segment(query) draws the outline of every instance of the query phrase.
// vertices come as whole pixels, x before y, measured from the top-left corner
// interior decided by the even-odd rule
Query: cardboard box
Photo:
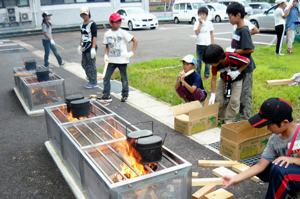
[[[218,123],[218,112],[219,104],[215,104],[211,105],[205,104],[203,107],[202,104],[198,101],[188,103],[175,106],[173,108],[174,116],[175,116],[174,120],[174,124],[175,130],[182,133],[186,135],[190,135],[212,128],[216,127]]]
[[[264,149],[266,145],[271,134],[272,133],[265,128],[255,128],[250,125],[248,121],[242,121],[235,123],[222,125],[221,134],[220,153],[225,156],[233,160],[240,160],[244,159],[260,154]]]

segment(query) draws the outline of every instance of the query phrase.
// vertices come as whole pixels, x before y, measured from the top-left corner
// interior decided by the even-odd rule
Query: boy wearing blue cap
[[[205,100],[207,95],[206,91],[204,89],[202,80],[199,74],[195,71],[195,67],[197,64],[196,60],[193,55],[186,55],[182,60],[183,65],[183,69],[178,76],[177,79],[175,87],[176,91],[181,98],[186,102],[189,102],[198,100],[201,102]]]

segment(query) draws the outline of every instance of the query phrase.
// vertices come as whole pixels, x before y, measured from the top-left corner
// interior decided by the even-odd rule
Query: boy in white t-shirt
[[[100,100],[101,102],[105,102],[107,103],[112,101],[110,94],[110,80],[113,73],[116,68],[118,68],[120,72],[122,85],[122,97],[121,102],[125,102],[127,100],[129,91],[127,72],[127,64],[129,63],[129,59],[133,56],[135,51],[137,48],[137,41],[135,37],[124,30],[120,28],[122,20],[121,16],[117,13],[113,13],[109,18],[111,29],[104,34],[103,43],[105,46],[105,52],[104,59],[108,64],[103,83],[104,84],[103,95]],[[132,42],[132,48],[129,53],[127,49],[127,44]]]
[[[196,35],[196,45],[197,63],[198,61],[197,68],[197,72],[201,75],[202,61],[204,53],[208,45],[214,43],[214,39],[213,32],[214,28],[212,22],[208,20],[207,19],[208,13],[208,9],[205,7],[201,7],[198,9],[198,13],[199,19],[195,22],[194,26],[194,30]],[[207,64],[205,64],[204,78],[208,79],[210,75],[210,66]]]

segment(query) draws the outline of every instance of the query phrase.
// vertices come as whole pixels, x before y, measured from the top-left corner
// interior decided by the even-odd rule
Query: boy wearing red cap
[[[292,111],[291,105],[287,102],[279,98],[270,98],[263,103],[258,114],[249,119],[251,125],[256,128],[261,128],[267,125],[268,129],[274,134],[269,139],[267,146],[261,156],[261,160],[256,164],[245,171],[237,175],[224,177],[224,183],[226,187],[233,185],[257,175],[262,180],[269,183],[268,189],[265,198],[270,199],[283,199],[289,197],[294,197],[299,192],[300,188],[300,126],[293,122]]]
[[[127,64],[129,63],[129,59],[133,56],[137,48],[137,41],[135,37],[124,30],[120,28],[122,20],[121,16],[117,13],[113,13],[109,18],[111,29],[107,31],[104,35],[103,43],[105,46],[105,52],[104,59],[108,64],[103,83],[104,84],[103,95],[100,100],[107,103],[112,101],[110,94],[110,80],[113,73],[116,68],[118,68],[120,72],[122,85],[122,97],[121,102],[125,102],[127,100],[129,91],[127,72]],[[127,49],[127,44],[132,42],[132,48],[129,53]]]

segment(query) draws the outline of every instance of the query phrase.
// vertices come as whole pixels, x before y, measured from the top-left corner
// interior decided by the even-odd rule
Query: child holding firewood
[[[216,44],[212,44],[208,46],[204,55],[204,62],[212,65],[211,96],[209,100],[209,104],[214,104],[216,101],[220,103],[219,112],[219,116],[220,120],[226,123],[230,123],[236,120],[236,116],[239,112],[240,104],[240,99],[242,90],[243,78],[244,72],[250,62],[248,58],[242,56],[236,53],[224,52],[223,48]],[[216,88],[217,74],[219,70],[221,79],[220,77],[217,93],[216,92]]]
[[[197,66],[196,60],[193,55],[187,55],[182,59],[183,69],[178,76],[177,79],[175,87],[176,91],[181,98],[186,102],[194,101],[198,100],[201,102],[205,100],[207,95],[206,91],[204,89],[202,80],[200,74],[195,71],[196,64]]]
[[[299,194],[300,186],[300,125],[293,122],[292,112],[293,110],[290,104],[284,100],[279,98],[270,98],[263,103],[258,114],[249,119],[251,125],[256,128],[261,128],[267,126],[269,130],[274,134],[270,137],[265,149],[264,150],[258,163],[251,167],[247,170],[235,176],[224,176],[224,183],[226,187],[236,184],[257,175],[262,180],[269,183],[265,198],[268,199],[272,199],[299,198],[295,195]]]

